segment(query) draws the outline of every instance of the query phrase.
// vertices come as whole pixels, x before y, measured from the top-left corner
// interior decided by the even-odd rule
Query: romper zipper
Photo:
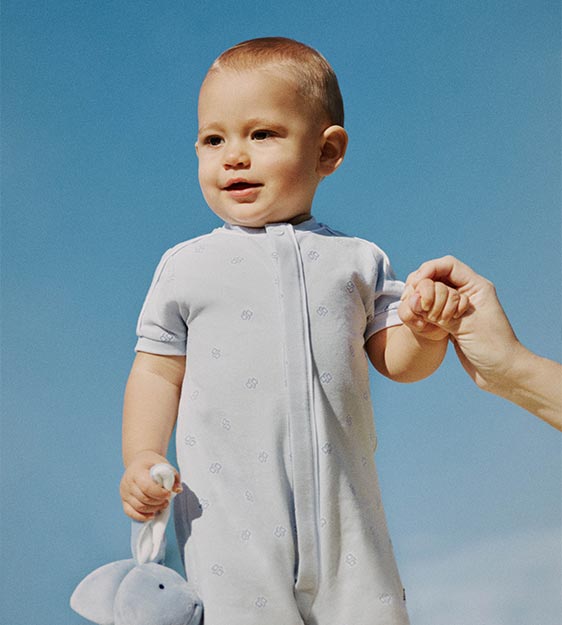
[[[293,475],[293,495],[297,542],[297,569],[295,577],[295,597],[301,614],[306,618],[310,612],[318,588],[320,565],[320,556],[318,526],[319,494],[317,438],[314,404],[311,345],[306,290],[300,249],[292,226],[284,224],[265,226],[271,242],[278,256],[280,299],[284,325],[284,339],[287,364],[287,393]]]

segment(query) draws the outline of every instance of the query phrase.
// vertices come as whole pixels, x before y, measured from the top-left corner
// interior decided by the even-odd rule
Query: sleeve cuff
[[[158,355],[177,356],[184,356],[186,353],[185,343],[181,342],[167,342],[155,340],[145,337],[140,337],[137,342],[135,348],[135,352],[145,352]]]
[[[365,343],[372,336],[378,332],[389,327],[400,325],[403,323],[398,314],[398,309],[400,302],[398,301],[393,304],[387,309],[375,315],[374,320],[367,327],[365,333]]]

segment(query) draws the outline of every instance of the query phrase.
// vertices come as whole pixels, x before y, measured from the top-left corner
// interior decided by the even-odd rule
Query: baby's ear
[[[323,132],[320,158],[318,164],[318,173],[324,177],[333,173],[339,166],[342,162],[344,158],[348,142],[348,137],[347,133],[343,127],[338,125],[332,125]]]
[[[112,562],[97,569],[88,575],[77,587],[71,597],[70,604],[73,610],[85,618],[100,625],[112,625],[114,621],[114,601],[121,582],[136,565],[133,559]]]

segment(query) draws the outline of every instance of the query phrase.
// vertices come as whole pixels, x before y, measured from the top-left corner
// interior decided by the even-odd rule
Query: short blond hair
[[[330,64],[319,52],[307,45],[291,39],[282,37],[266,37],[244,41],[223,52],[214,62],[206,75],[225,69],[232,69],[240,71],[246,71],[269,65],[277,65],[289,70],[296,81],[299,92],[307,100],[314,110],[324,113],[327,117],[330,124],[344,126],[344,106],[336,75]]]

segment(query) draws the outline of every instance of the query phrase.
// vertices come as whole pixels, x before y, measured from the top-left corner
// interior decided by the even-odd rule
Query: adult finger
[[[464,293],[459,293],[460,299],[457,309],[452,317],[456,320],[460,318],[467,313],[471,306],[470,298]]]
[[[417,270],[408,276],[407,283],[415,288],[420,281],[427,278],[434,280],[443,282],[448,285],[459,288],[468,285],[473,279],[480,277],[469,266],[452,256],[448,255],[443,257],[424,262]]]

